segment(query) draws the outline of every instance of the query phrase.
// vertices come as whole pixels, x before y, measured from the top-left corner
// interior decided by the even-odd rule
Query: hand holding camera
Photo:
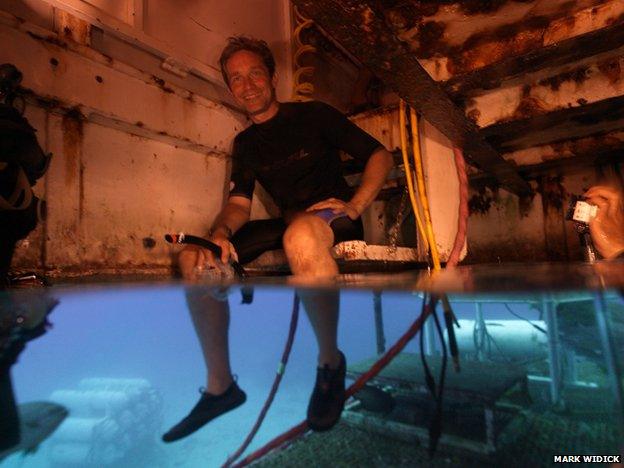
[[[594,186],[587,191],[584,195],[586,202],[597,207],[596,213],[594,217],[589,219],[589,228],[594,245],[603,258],[608,259],[613,259],[624,254],[624,202],[623,195],[620,191],[608,186]]]

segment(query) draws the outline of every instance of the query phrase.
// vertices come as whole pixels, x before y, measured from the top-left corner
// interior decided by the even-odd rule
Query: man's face
[[[267,111],[275,101],[275,91],[276,77],[271,78],[268,70],[259,56],[253,52],[242,50],[237,52],[229,58],[225,65],[226,72],[228,79],[228,84],[233,95],[238,104],[252,117],[263,113]]]

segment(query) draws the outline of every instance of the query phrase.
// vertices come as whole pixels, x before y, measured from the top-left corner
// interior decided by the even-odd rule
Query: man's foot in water
[[[163,442],[172,442],[188,436],[202,427],[210,421],[223,414],[234,409],[243,404],[246,400],[246,394],[240,389],[234,380],[226,391],[219,395],[213,395],[201,390],[201,398],[189,414],[162,436]]]
[[[307,413],[307,421],[309,428],[315,431],[325,431],[331,429],[339,420],[344,407],[345,393],[346,360],[343,353],[339,351],[340,355],[340,362],[338,368],[332,370],[327,364],[322,367],[317,368],[317,375],[315,387],[311,396]]]

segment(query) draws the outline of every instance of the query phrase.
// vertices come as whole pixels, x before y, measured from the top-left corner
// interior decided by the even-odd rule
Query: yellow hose
[[[307,75],[312,76],[315,67],[309,66],[303,66],[300,62],[301,55],[308,53],[312,53],[316,52],[316,48],[312,45],[304,44],[301,40],[301,32],[305,29],[313,26],[313,21],[302,16],[296,7],[293,7],[294,17],[297,24],[292,34],[296,49],[293,58],[293,62],[295,70],[293,77],[293,100],[300,101],[307,101],[313,99],[314,87],[312,83],[307,81],[299,82],[303,75]]]
[[[293,59],[294,64],[298,67],[305,67],[299,61],[302,54],[309,53],[314,53],[316,52],[316,48],[314,46],[310,45],[301,45],[303,46],[299,46],[295,52]]]
[[[423,226],[416,198],[413,184],[412,175],[407,152],[406,112],[405,102],[401,99],[400,102],[399,114],[400,126],[401,148],[404,166],[404,170],[408,187],[408,191],[412,207],[417,223],[418,230],[421,238],[425,243],[425,250],[427,250],[427,244],[428,244],[426,232]]]
[[[415,169],[419,194],[423,209],[426,231],[432,258],[434,270],[440,270],[441,268],[437,246],[435,239],[428,200],[426,192],[424,173],[420,148],[417,116],[415,109],[410,109],[410,121],[412,136],[413,154],[415,165]]]

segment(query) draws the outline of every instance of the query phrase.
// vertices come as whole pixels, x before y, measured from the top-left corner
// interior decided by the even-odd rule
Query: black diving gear
[[[200,389],[201,397],[199,401],[187,416],[162,436],[163,442],[172,442],[188,436],[198,430],[212,420],[234,409],[243,404],[246,400],[246,394],[240,388],[234,380],[226,391],[219,395],[213,395]]]
[[[311,396],[307,412],[307,421],[309,428],[315,431],[326,431],[332,428],[339,420],[344,408],[345,396],[346,360],[344,354],[340,351],[340,363],[337,369],[332,369],[327,365],[317,368],[317,375],[315,387]]]
[[[6,284],[6,277],[12,258],[16,242],[26,237],[35,227],[39,219],[43,217],[44,205],[32,192],[31,188],[39,178],[43,176],[49,166],[50,156],[44,153],[37,140],[35,130],[13,105],[22,77],[21,72],[12,64],[1,64],[0,69],[0,281]]]

